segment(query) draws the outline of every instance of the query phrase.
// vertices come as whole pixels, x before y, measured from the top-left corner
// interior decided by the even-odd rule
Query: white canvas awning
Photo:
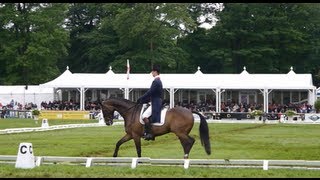
[[[2,105],[6,105],[10,103],[12,99],[15,102],[20,103],[24,105],[28,103],[33,103],[37,104],[37,107],[40,108],[40,105],[42,101],[54,100],[53,99],[53,88],[47,87],[41,87],[38,85],[29,85],[27,89],[25,85],[18,85],[14,86],[0,86],[0,101]]]
[[[316,88],[313,83],[311,74],[296,74],[291,66],[291,70],[286,74],[251,74],[247,72],[245,66],[243,71],[239,74],[203,74],[198,66],[198,70],[194,73],[186,74],[165,74],[161,73],[160,76],[163,84],[163,88],[170,91],[170,106],[173,107],[174,103],[174,89],[211,89],[215,91],[217,100],[217,109],[219,106],[221,98],[220,96],[221,90],[231,89],[244,90],[260,90],[264,95],[264,110],[267,111],[268,101],[268,95],[271,90],[304,90],[308,91],[308,100],[310,104],[313,104],[316,98]],[[80,105],[83,110],[84,104],[84,99],[85,89],[92,88],[114,88],[123,89],[125,98],[129,98],[129,89],[148,89],[153,81],[153,77],[150,73],[142,74],[130,74],[127,80],[127,73],[117,74],[113,72],[111,66],[107,73],[71,73],[67,67],[66,71],[54,80],[40,85],[40,87],[67,88],[77,88],[80,92]],[[218,108],[217,112],[221,111]]]
[[[204,74],[198,69],[197,73],[187,74],[160,74],[163,84],[163,88],[190,89],[213,89],[217,88],[224,89],[299,89],[311,90],[316,88],[313,84],[311,74],[295,74],[292,69],[286,74],[249,74],[244,67],[243,73],[237,74]],[[42,87],[69,88],[78,88],[82,87],[87,88],[149,88],[153,78],[150,73],[142,74],[130,74],[130,78],[128,80],[126,74],[115,74],[111,69],[106,73],[71,73],[67,67],[65,72],[55,79],[46,83],[39,85]]]

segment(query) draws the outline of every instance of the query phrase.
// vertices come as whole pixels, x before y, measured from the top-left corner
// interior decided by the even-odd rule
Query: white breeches
[[[151,116],[152,112],[152,106],[150,105],[145,111],[142,115],[142,118],[149,118]]]

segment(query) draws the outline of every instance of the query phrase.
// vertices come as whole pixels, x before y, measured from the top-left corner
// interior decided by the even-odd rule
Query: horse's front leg
[[[116,144],[116,147],[114,152],[113,157],[117,157],[118,155],[119,147],[124,143],[132,139],[132,136],[128,134],[127,134],[119,140]]]

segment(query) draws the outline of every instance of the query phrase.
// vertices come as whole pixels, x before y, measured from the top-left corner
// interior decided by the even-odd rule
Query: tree
[[[320,4],[314,3],[226,3],[222,6],[218,3],[63,3],[0,3],[0,84],[38,84],[51,80],[61,73],[68,65],[73,72],[90,72],[97,73],[106,72],[111,65],[115,72],[126,72],[126,60],[130,58],[131,72],[148,72],[153,64],[160,64],[164,73],[177,73],[195,71],[195,67],[200,66],[203,73],[240,73],[245,65],[250,73],[287,73],[292,65],[296,73],[312,73],[315,85],[320,86],[320,63],[319,59],[320,41]],[[198,27],[203,22],[213,23],[217,19],[216,25],[208,30]],[[200,16],[206,17],[202,22]]]
[[[197,51],[198,56],[194,56],[193,60],[203,65],[202,69],[206,72],[235,73],[240,73],[245,65],[250,73],[287,73],[293,65],[295,72],[317,72],[319,65],[319,61],[315,61],[319,56],[319,37],[318,33],[319,19],[319,5],[314,4],[276,3],[225,3],[222,11],[216,11],[216,17],[218,20],[215,26],[209,30],[195,33],[188,36],[184,47],[191,50],[194,44],[198,44]],[[199,43],[199,37],[201,37],[201,43]]]
[[[68,36],[68,32],[63,29],[64,14],[66,10],[66,5],[57,3],[50,4],[44,3],[5,3],[0,5],[0,10],[1,34],[0,39],[1,43],[0,50],[0,55],[1,71],[4,75],[0,82],[2,84],[39,84],[50,80],[58,75],[59,71],[56,64],[59,57],[67,54]]]
[[[105,16],[109,19],[115,18],[113,14],[117,8],[105,8],[108,7],[119,6],[115,4],[87,3],[71,3],[68,7],[67,20],[67,24],[66,28],[70,31],[70,42],[69,55],[63,58],[59,61],[59,65],[60,69],[65,69],[66,66],[69,66],[73,72],[105,72],[107,67],[108,62],[113,60],[114,58],[113,54],[114,48],[118,48],[113,44],[117,44],[117,36],[110,27],[101,28],[102,20]]]
[[[175,70],[178,64],[187,64],[186,58],[188,54],[176,45],[176,39],[181,36],[184,36],[192,31],[197,27],[194,21],[191,17],[188,11],[188,4],[172,3],[137,3],[130,7],[122,9],[116,16],[114,23],[114,28],[119,37],[119,45],[122,53],[118,55],[112,64],[115,69],[122,67],[124,67],[126,59],[130,59],[136,72],[145,72],[150,70],[151,66],[155,63],[159,64],[163,67],[162,69],[169,71]]]
[[[195,67],[200,66],[202,72],[206,73],[207,72],[220,72],[220,70],[223,66],[223,59],[217,60],[212,60],[210,56],[205,49],[211,48],[208,39],[207,32],[209,31],[204,28],[199,28],[203,23],[214,24],[215,22],[215,16],[216,12],[221,11],[222,4],[214,3],[192,3],[189,7],[189,12],[191,16],[197,24],[198,28],[191,33],[184,37],[178,39],[178,46],[182,48],[186,52],[190,55],[188,57],[188,61],[187,65],[178,69],[178,72],[191,72],[196,70]],[[205,17],[201,22],[200,17]]]

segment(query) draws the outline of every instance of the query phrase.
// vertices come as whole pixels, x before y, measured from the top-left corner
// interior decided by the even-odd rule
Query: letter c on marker
[[[26,152],[26,150],[24,149],[28,148],[24,145],[22,145],[20,149],[20,152],[23,154],[27,153]]]
[[[20,151],[22,154],[26,154],[27,152],[27,146],[26,145],[22,145],[20,149]],[[34,153],[32,151],[32,147],[30,144],[29,149],[30,154]]]

